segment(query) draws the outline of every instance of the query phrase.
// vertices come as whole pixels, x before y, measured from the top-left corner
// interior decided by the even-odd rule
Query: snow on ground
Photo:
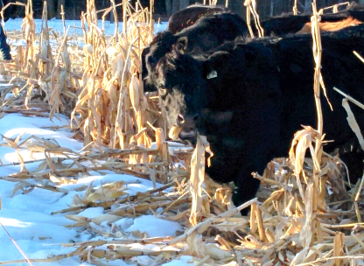
[[[15,19],[9,19],[5,24],[4,30],[8,31],[19,31],[21,28],[22,18],[17,18]],[[70,26],[71,28],[70,33],[74,32],[77,34],[82,35],[81,24],[81,20],[65,20],[66,30]],[[106,35],[112,35],[115,29],[115,25],[106,20],[103,25],[102,20],[99,20],[98,26],[102,29],[104,29]],[[63,24],[62,20],[56,19],[52,19],[48,21],[48,27],[54,30],[59,32],[63,32]],[[156,23],[154,28],[156,32],[164,31],[167,27],[167,23],[163,22],[159,24]],[[36,32],[39,33],[42,27],[42,19],[34,19],[36,26]],[[122,22],[119,22],[119,29],[122,29]]]
[[[19,162],[14,150],[0,145],[0,159],[3,164],[0,168],[0,192],[1,200],[0,221],[6,230],[0,227],[0,241],[2,247],[0,251],[0,261],[8,261],[24,259],[7,234],[7,232],[13,237],[23,252],[31,259],[43,259],[51,255],[65,254],[73,250],[73,248],[64,248],[59,244],[91,240],[92,236],[85,233],[78,235],[77,228],[69,229],[63,226],[74,223],[61,215],[50,215],[53,212],[68,208],[76,194],[82,198],[84,191],[78,193],[77,189],[82,185],[88,185],[93,181],[93,188],[109,182],[122,181],[127,182],[129,195],[134,195],[138,192],[143,192],[153,188],[153,182],[128,175],[109,174],[102,176],[98,175],[79,178],[77,184],[67,185],[61,187],[70,191],[66,194],[53,192],[37,188],[27,194],[18,189],[13,196],[13,191],[17,183],[3,180],[6,176],[20,171],[20,166],[11,164]],[[26,117],[19,114],[7,114],[0,121],[0,134],[8,138],[14,138],[23,133],[22,140],[32,135],[42,138],[54,140],[63,147],[67,147],[78,152],[82,147],[81,143],[71,139],[72,133],[67,130],[51,130],[50,126],[57,126],[68,125],[69,121],[64,117],[50,121],[46,118],[34,117]],[[182,229],[178,223],[163,220],[150,215],[146,215],[136,218],[123,218],[115,222],[125,233],[134,231],[147,232],[150,237],[175,236],[175,232]],[[91,219],[103,213],[103,208],[94,207],[77,214]],[[76,256],[46,265],[90,265],[88,264],[81,264]],[[182,257],[181,259],[164,265],[189,265],[190,257]],[[29,162],[35,159],[24,149],[21,153],[24,160]],[[28,170],[35,170],[41,162],[32,162],[26,164]],[[110,265],[124,265],[120,261],[110,262]],[[26,180],[32,183],[38,183],[33,180]],[[3,137],[0,143],[4,143]],[[38,159],[42,158],[39,153]]]
[[[129,194],[134,195],[138,192],[143,192],[153,188],[153,182],[128,175],[121,175],[112,173],[101,176],[96,173],[92,176],[78,178],[77,183],[62,186],[68,193],[55,192],[39,188],[35,188],[29,192],[25,193],[20,189],[15,189],[18,183],[4,180],[11,174],[21,171],[16,150],[1,145],[5,143],[5,138],[14,139],[22,134],[21,141],[33,135],[57,143],[62,147],[66,147],[77,152],[83,147],[81,143],[71,138],[73,133],[66,129],[54,129],[54,126],[62,126],[69,125],[68,118],[61,116],[52,120],[42,117],[27,117],[20,114],[7,114],[0,118],[0,220],[3,227],[0,227],[0,262],[9,261],[23,260],[24,258],[10,238],[8,232],[29,259],[45,259],[49,256],[68,253],[74,250],[74,247],[63,248],[60,243],[70,243],[95,239],[86,232],[79,234],[76,228],[68,228],[64,226],[75,223],[62,214],[50,215],[53,212],[68,208],[71,204],[75,195],[82,197],[85,192],[76,190],[83,185],[88,185],[92,182],[94,188],[109,182],[120,181],[126,182]],[[131,232],[137,230],[141,232],[147,232],[150,237],[156,237],[175,236],[176,230],[184,230],[178,223],[160,219],[150,214],[136,218],[123,218],[114,222],[125,232]],[[36,161],[44,158],[44,153],[31,154],[28,150],[20,150],[20,154],[24,160],[29,171],[34,171],[42,161]],[[69,266],[84,265],[91,265],[86,263],[81,263],[78,257],[71,257],[60,261],[45,263],[33,263],[33,265],[65,265]],[[194,265],[190,256],[183,256],[179,259],[163,264],[163,266],[171,266]],[[85,210],[77,215],[91,218],[102,214],[102,208],[95,207]],[[5,23],[5,30],[20,30],[22,19],[14,19]],[[145,256],[135,257],[135,265],[146,265],[151,263],[150,257]],[[51,20],[48,25],[59,31],[63,29],[62,20]],[[111,34],[113,30],[113,25],[107,22],[105,26],[107,34]],[[119,259],[118,261],[107,262],[108,265],[128,265]],[[67,25],[80,25],[80,21],[66,21]],[[158,30],[165,30],[166,24],[154,27]],[[41,21],[36,19],[36,28],[40,29]],[[24,262],[10,265],[29,265]],[[27,179],[28,182],[36,184],[35,180]]]

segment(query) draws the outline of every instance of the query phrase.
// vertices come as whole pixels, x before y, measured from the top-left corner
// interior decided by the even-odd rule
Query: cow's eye
[[[163,88],[160,88],[159,91],[159,95],[161,96],[165,96],[167,93],[168,92],[167,89]]]

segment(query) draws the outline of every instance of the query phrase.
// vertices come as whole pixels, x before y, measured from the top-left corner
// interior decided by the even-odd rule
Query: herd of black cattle
[[[175,14],[171,17],[167,31],[157,35],[149,47],[145,49],[142,56],[143,66],[142,73],[146,91],[158,91],[165,109],[169,126],[181,127],[180,139],[187,140],[194,144],[198,132],[206,136],[215,155],[212,159],[212,165],[205,170],[212,179],[221,182],[234,181],[236,188],[233,194],[233,202],[238,205],[254,197],[259,186],[259,181],[250,176],[253,171],[262,174],[269,160],[279,157],[286,157],[295,132],[302,129],[301,125],[316,126],[316,113],[313,89],[314,65],[311,34],[296,34],[310,19],[310,15],[288,16],[272,18],[262,22],[262,26],[271,37],[259,38],[249,38],[247,25],[239,16],[223,8],[200,6],[192,6]],[[321,100],[324,120],[324,131],[327,140],[334,140],[324,146],[324,151],[337,153],[348,167],[351,180],[356,180],[362,176],[364,154],[355,135],[349,127],[342,103],[343,97],[332,89],[336,87],[359,101],[364,103],[364,64],[353,54],[354,50],[364,56],[364,23],[354,26],[348,25],[342,29],[322,33],[322,74],[326,85],[328,97],[333,107],[332,112],[326,100]],[[338,13],[321,16],[321,22],[338,22],[349,18],[364,22],[364,7],[353,4],[346,10]],[[359,125],[364,127],[364,111],[354,105],[350,105]]]

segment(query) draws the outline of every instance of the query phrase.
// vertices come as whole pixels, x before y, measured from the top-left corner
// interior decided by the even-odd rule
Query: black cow
[[[11,60],[10,49],[10,48],[6,41],[6,36],[1,25],[0,26],[0,60]]]
[[[230,12],[229,9],[225,8],[221,6],[214,6],[199,4],[194,4],[186,8],[175,13],[169,18],[167,31],[171,32],[171,33],[175,34],[186,28],[191,26],[197,22],[202,17],[220,13],[225,12]]]
[[[10,48],[6,41],[6,36],[0,23],[0,60],[10,60],[11,58],[10,52]],[[0,0],[0,11],[8,2],[9,1],[4,1]],[[6,12],[4,15],[4,19],[5,21],[7,20],[9,16],[8,16]],[[2,20],[1,16],[0,17]]]
[[[197,57],[175,51],[168,54],[157,64],[157,84],[168,115],[169,124],[183,127],[180,137],[193,141],[197,130],[207,138],[215,155],[212,159],[212,166],[205,170],[212,179],[221,182],[235,181],[236,187],[233,196],[234,203],[239,204],[254,197],[260,183],[249,174],[254,171],[262,173],[269,161],[274,158],[286,156],[294,133],[304,125],[316,126],[316,114],[313,93],[313,63],[311,45],[311,35],[294,35],[288,38],[267,38],[246,43],[240,42],[230,42],[220,47],[214,52]],[[364,81],[364,65],[353,55],[352,49],[364,54],[364,26],[357,26],[333,33],[327,33],[322,36],[323,49],[322,70],[328,91],[328,96],[335,110],[330,110],[326,100],[321,100],[324,118],[324,131],[327,135],[326,139],[336,141],[326,145],[325,150],[330,152],[337,148],[341,148],[343,159],[348,165],[351,176],[357,178],[362,175],[364,157],[354,134],[348,127],[345,112],[341,106],[342,96],[332,90],[334,85],[363,103],[364,91],[361,87]],[[355,106],[351,106],[360,126],[364,124],[364,112]]]
[[[188,6],[188,7],[175,13],[169,18],[167,32],[174,34],[178,33],[184,29],[194,25],[197,21],[203,17],[225,12],[226,13],[230,12],[229,9],[219,6],[213,6],[198,4]],[[153,45],[158,45],[158,41],[163,41],[164,32],[155,37],[151,44],[143,50],[142,55],[142,76],[144,81],[147,78],[148,74],[146,63],[146,57],[150,52],[150,46]],[[145,91],[155,91],[156,89],[150,82],[144,84],[145,87]]]
[[[150,45],[150,47],[144,50],[142,56],[145,61],[143,63],[143,79],[146,80],[146,84],[145,91],[155,90],[154,86],[148,86],[148,84],[154,84],[155,74],[155,66],[162,57],[173,49],[177,49],[182,53],[199,54],[210,50],[217,47],[227,41],[234,40],[236,37],[245,35],[248,32],[246,24],[238,15],[228,12],[223,12],[221,13],[202,17],[193,25],[176,34],[167,31],[157,35]]]
[[[261,21],[261,26],[263,27],[266,36],[281,36],[300,31],[304,26],[307,23],[311,21],[311,14],[300,14],[296,15],[288,14],[290,15],[285,15],[268,18]],[[354,2],[352,2],[348,8],[340,12],[334,13],[325,14],[321,16],[321,22],[336,22],[344,20],[350,17],[357,20],[364,22],[364,7]]]
[[[10,5],[5,9],[3,13],[4,17],[4,21],[6,21],[10,18],[24,17],[24,7],[17,5],[11,4],[13,5]],[[18,2],[15,0],[0,0],[0,10],[8,4]],[[22,2],[26,2],[24,1],[19,1]]]

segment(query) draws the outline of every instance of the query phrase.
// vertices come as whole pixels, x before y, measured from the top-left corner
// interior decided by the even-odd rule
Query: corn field
[[[362,217],[359,211],[363,183],[353,184],[350,191],[346,190],[338,168],[339,159],[324,153],[322,149],[324,118],[317,103],[318,122],[317,129],[307,127],[295,134],[288,160],[279,158],[269,164],[263,176],[256,174],[252,176],[262,182],[257,198],[235,208],[230,202],[231,186],[218,184],[204,176],[205,150],[209,151],[206,139],[200,138],[195,149],[166,142],[167,130],[157,94],[145,95],[140,73],[142,50],[152,41],[154,32],[153,12],[137,3],[133,6],[127,1],[122,2],[122,14],[117,14],[115,1],[107,10],[97,11],[94,0],[87,0],[87,11],[81,15],[82,35],[74,35],[72,27],[64,27],[63,32],[56,32],[48,27],[46,2],[44,7],[41,33],[36,33],[31,0],[22,5],[25,10],[21,31],[6,32],[13,39],[25,39],[25,45],[13,47],[13,61],[2,61],[0,72],[10,85],[1,89],[0,116],[15,112],[35,116],[48,116],[51,120],[62,114],[71,118],[69,127],[76,139],[83,142],[84,149],[77,153],[56,143],[36,137],[7,139],[6,145],[16,150],[23,149],[46,154],[39,168],[29,172],[19,152],[18,154],[21,171],[3,179],[18,183],[17,190],[32,187],[27,178],[50,181],[55,185],[38,186],[49,191],[63,192],[58,185],[73,183],[75,177],[88,175],[90,171],[110,171],[120,174],[129,174],[164,184],[160,187],[129,197],[126,192],[126,185],[123,181],[104,184],[101,188],[83,187],[84,197],[75,196],[71,207],[52,213],[56,215],[63,215],[74,222],[71,226],[92,232],[96,235],[118,239],[113,241],[90,241],[61,244],[66,247],[75,247],[73,252],[29,262],[50,262],[73,256],[96,265],[105,265],[103,261],[121,259],[129,263],[133,257],[144,255],[152,257],[156,266],[184,255],[192,255],[195,265],[336,265],[364,265],[364,238]],[[179,222],[185,230],[176,237],[152,238],[141,233],[132,239],[122,238],[116,231],[113,235],[99,231],[92,225],[104,222],[112,223],[122,217],[136,217],[148,213],[158,215],[164,219]],[[314,11],[312,33],[315,44],[313,52],[316,61],[314,92],[316,98],[320,98],[321,75],[320,71],[321,43],[315,1],[312,6]],[[112,11],[116,21],[114,34],[107,37],[98,22],[98,14],[102,14],[102,25]],[[94,218],[81,217],[76,215],[89,207],[104,207],[104,214]],[[259,18],[252,2],[246,2],[247,14],[252,14],[259,25]],[[250,217],[240,216],[239,211],[245,208],[251,208]],[[305,158],[306,149],[311,150],[311,158]],[[5,262],[6,264],[26,262],[21,260]],[[155,214],[156,209],[163,207],[163,213]],[[122,28],[118,28],[118,20],[125,22]],[[260,37],[264,36],[264,30],[259,26]],[[132,248],[137,242],[144,248]],[[159,248],[150,249],[149,243]],[[67,161],[67,165],[61,165],[60,161]],[[74,44],[82,42],[83,47]]]

